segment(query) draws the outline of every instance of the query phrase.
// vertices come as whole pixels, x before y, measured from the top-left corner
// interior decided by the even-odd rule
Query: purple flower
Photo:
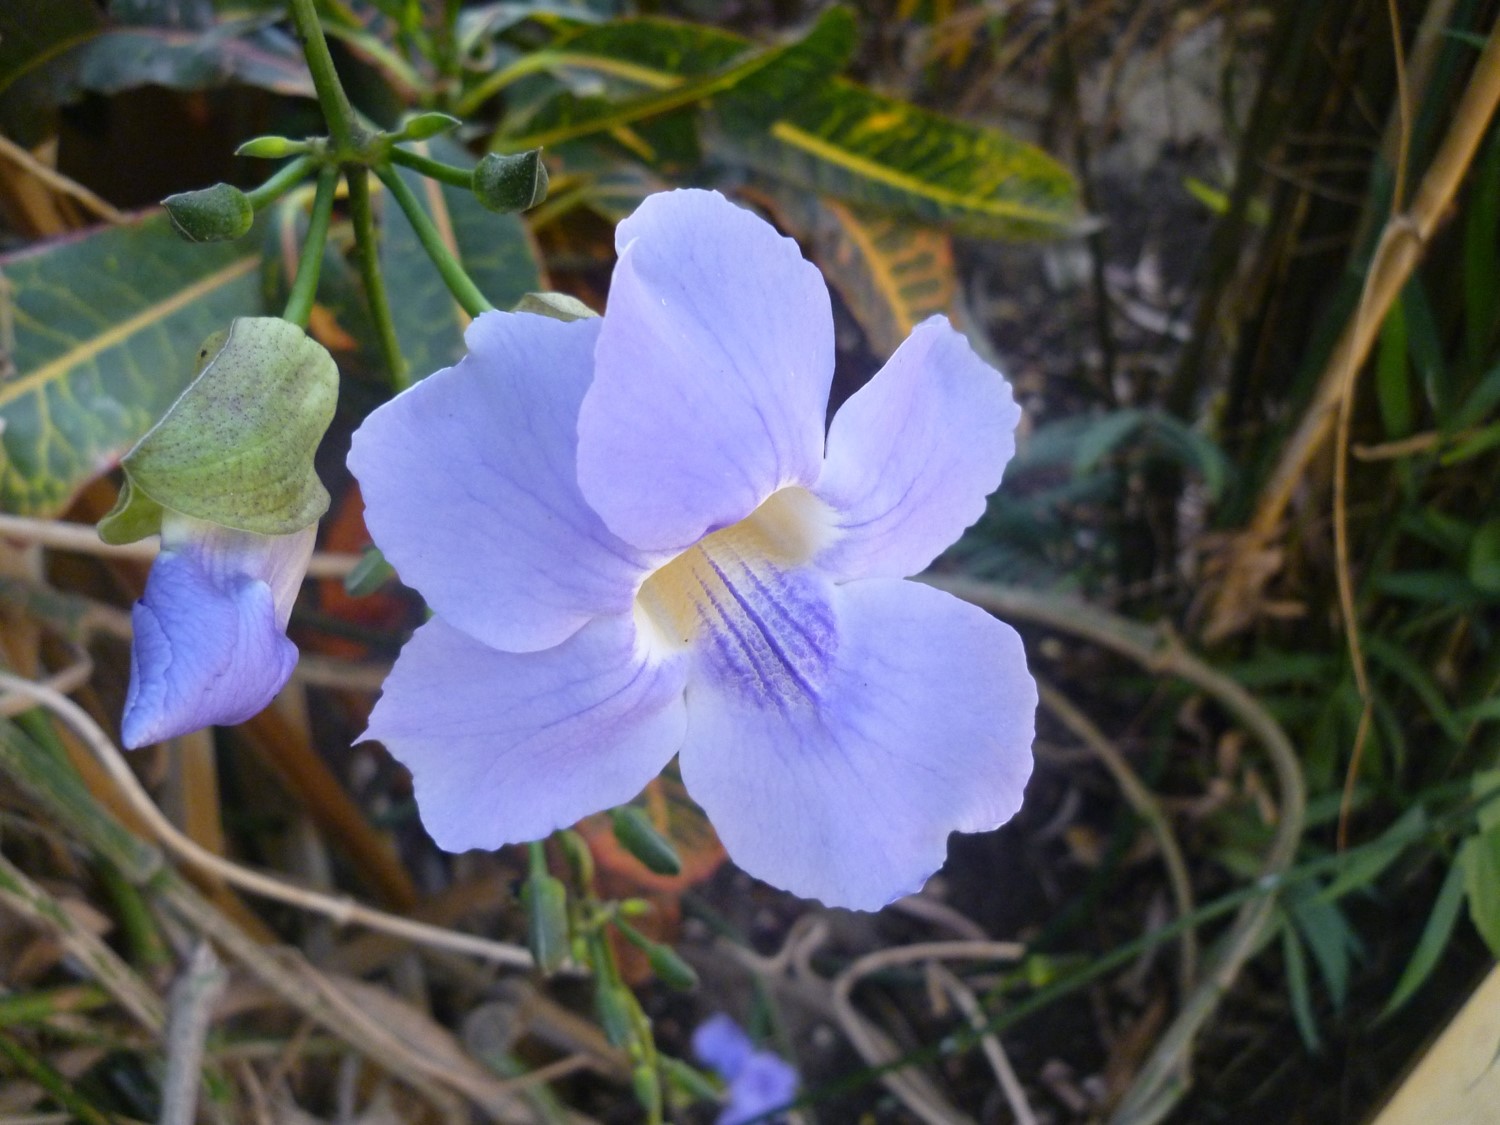
[[[1006,384],[941,317],[926,320],[823,430],[835,352],[829,297],[819,272],[763,220],[708,191],[678,191],[650,197],[617,231],[619,256],[605,317],[566,322],[522,314],[486,313],[468,331],[469,356],[375,411],[356,434],[348,463],[361,482],[372,536],[436,614],[403,649],[367,731],[411,769],[424,823],[438,844],[453,851],[534,839],[634,796],[677,753],[686,785],[741,868],[771,883],[830,904],[873,909],[917,888],[943,863],[949,832],[991,830],[1015,814],[1029,775],[1036,695],[1017,633],[981,611],[907,577],[920,571],[980,515],[1011,454],[1019,411]]]
[[[727,1085],[727,1103],[715,1125],[743,1125],[792,1100],[796,1093],[799,1081],[796,1069],[771,1052],[756,1049],[742,1029],[727,1015],[720,1013],[709,1018],[694,1031],[693,1050],[698,1059],[718,1073]]]
[[[288,680],[297,661],[297,650],[285,635],[289,615],[313,548],[316,524],[291,535],[270,536],[235,530],[170,513],[162,520],[162,551],[152,565],[143,598],[134,606],[130,680],[122,723],[122,739],[128,748],[137,748],[214,724],[237,724],[262,710]]]

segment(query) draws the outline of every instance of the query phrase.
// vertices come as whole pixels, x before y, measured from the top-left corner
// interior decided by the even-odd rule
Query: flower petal
[[[716,1120],[715,1125],[749,1125],[764,1118],[767,1113],[790,1102],[797,1093],[799,1078],[796,1069],[770,1051],[754,1051],[748,1057],[739,1071],[729,1084],[727,1105]]]
[[[645,566],[639,555],[609,532],[579,494],[575,473],[578,409],[591,378],[598,319],[564,322],[536,315],[493,312],[475,319],[466,335],[469,353],[459,364],[428,377],[370,415],[355,435],[348,463],[361,485],[370,533],[399,573],[453,626],[490,645],[510,651],[535,651],[557,645],[595,616],[625,612]]]
[[[209,580],[222,589],[228,588],[241,576],[261,579],[270,587],[276,608],[276,620],[281,631],[286,629],[315,545],[317,524],[311,524],[298,532],[284,535],[266,535],[234,529],[168,511],[163,515],[161,541],[163,550],[190,553]]]
[[[643,550],[681,551],[708,532],[746,517],[778,487],[816,481],[821,461],[826,404],[834,363],[831,306],[824,281],[791,240],[779,236],[769,224],[714,192],[682,190],[649,197],[616,231],[619,254],[596,354],[596,374],[579,416],[579,482],[585,497],[615,533]]]
[[[709,1066],[728,1082],[733,1080],[754,1051],[754,1045],[747,1035],[731,1017],[723,1013],[715,1013],[694,1029],[691,1042],[694,1055],[703,1063]]]
[[[826,465],[813,491],[835,510],[842,535],[818,563],[841,578],[905,577],[920,572],[984,512],[986,496],[995,489],[1014,450],[1014,430],[1022,414],[1004,378],[975,354],[964,338],[939,315],[920,323],[880,372],[839,409],[830,427]]]
[[[832,603],[838,637],[827,675],[804,707],[760,707],[735,683],[718,683],[706,661],[696,665],[688,690],[688,731],[679,762],[688,791],[708,814],[732,859],[753,876],[828,905],[874,909],[915,890],[944,862],[949,832],[989,830],[1007,821],[1019,807],[1030,770],[1036,694],[1019,637],[1010,627],[942,592],[911,582],[876,579],[834,587]]]
[[[246,720],[264,708],[287,681],[297,661],[297,650],[284,634],[271,587],[262,579],[234,573],[216,580],[191,549],[163,551],[153,563],[143,598],[134,606],[130,680],[122,722],[122,741],[133,749],[215,724],[230,725]]]
[[[589,814],[629,801],[666,765],[681,743],[684,727],[682,659],[647,660],[629,614],[593,622],[555,648],[533,653],[506,653],[488,647],[436,617],[421,627],[403,649],[373,712],[366,737],[380,740],[412,772],[423,823],[438,845],[452,852],[538,839]]]

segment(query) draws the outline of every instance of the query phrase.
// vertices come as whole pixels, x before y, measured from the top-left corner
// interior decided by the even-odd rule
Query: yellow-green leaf
[[[4,343],[13,360],[0,374],[0,508],[14,512],[54,514],[62,510],[79,488],[111,467],[163,413],[191,379],[191,365],[182,362],[183,353],[238,314],[260,309],[258,269],[261,259],[253,241],[192,245],[175,236],[163,213],[127,225],[100,229],[0,258],[0,328],[14,335]]]
[[[918,323],[933,315],[948,312],[957,286],[950,237],[945,231],[826,199],[789,192],[778,192],[771,203],[779,220],[812,249],[813,257],[865,331],[872,351],[882,357],[890,355]]]
[[[1052,236],[1074,232],[1085,224],[1075,181],[1065,168],[1039,149],[996,129],[942,116],[836,77],[807,82],[805,73],[792,67],[786,76],[803,84],[780,95],[772,88],[777,71],[770,67],[754,76],[756,99],[776,109],[770,118],[747,113],[730,91],[709,109],[720,109],[711,147],[722,160],[749,165],[774,178],[848,201],[983,235],[1006,237]],[[674,90],[720,67],[731,67],[754,47],[750,40],[715,29],[657,19],[635,19],[594,27],[566,27],[555,47],[538,53],[536,67],[596,72],[618,89]]]

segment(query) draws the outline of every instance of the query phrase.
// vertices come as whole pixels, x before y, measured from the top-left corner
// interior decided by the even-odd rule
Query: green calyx
[[[599,314],[584,303],[571,295],[552,291],[526,293],[515,306],[513,311],[535,314],[567,322],[591,318],[597,318]]]
[[[251,199],[243,192],[229,184],[219,183],[207,188],[175,194],[162,201],[174,227],[181,236],[193,242],[225,241],[239,238],[250,230],[255,215]]]
[[[508,155],[496,153],[487,154],[475,168],[473,174],[473,191],[481,203],[488,209],[502,213],[523,211],[538,204],[546,198],[549,182],[547,170],[541,158],[541,148]]]
[[[168,411],[122,460],[126,481],[117,505],[98,525],[99,536],[107,543],[128,543],[159,532],[165,509],[238,530],[270,535],[292,534],[314,523],[327,509],[331,499],[313,469],[313,455],[334,413],[338,383],[337,369],[330,354],[295,325],[274,317],[241,317],[205,342],[199,354],[200,372]]]

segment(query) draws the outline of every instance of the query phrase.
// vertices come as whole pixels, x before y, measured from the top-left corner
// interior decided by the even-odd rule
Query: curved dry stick
[[[1178,915],[1185,918],[1193,913],[1195,905],[1191,882],[1185,859],[1169,821],[1155,797],[1129,763],[1097,726],[1065,696],[1038,678],[1041,703],[1104,764],[1132,808],[1145,822],[1156,839],[1168,877]],[[1195,931],[1189,927],[1182,931],[1180,938],[1179,988],[1182,996],[1188,995],[1197,976],[1198,947]]]
[[[868,1066],[881,1067],[898,1060],[900,1052],[896,1045],[857,1011],[852,1000],[852,990],[863,978],[884,968],[918,961],[952,959],[1013,961],[1025,956],[1025,946],[1019,943],[988,941],[950,941],[921,943],[876,951],[857,959],[834,979],[830,995],[834,1013],[843,1031]],[[922,1074],[904,1070],[889,1070],[880,1075],[881,1082],[927,1125],[969,1125],[971,1120],[951,1106]]]
[[[1039,1125],[1019,1080],[997,1035],[988,1029],[986,1015],[973,991],[955,974],[940,963],[935,962],[930,965],[931,972],[964,1014],[971,1027],[978,1035],[981,1046],[1015,1119],[1017,1125]]]
[[[1305,824],[1306,790],[1295,748],[1275,718],[1241,685],[1191,653],[1173,636],[1076,600],[953,576],[929,576],[923,580],[1008,620],[1023,620],[1094,643],[1131,660],[1150,671],[1180,678],[1212,696],[1257,739],[1267,754],[1276,776],[1279,794],[1279,820],[1258,881],[1269,891],[1243,905],[1220,945],[1209,971],[1184,1001],[1174,1021],[1158,1043],[1114,1117],[1115,1125],[1137,1125],[1161,1119],[1186,1091],[1189,1074],[1185,1068],[1197,1034],[1259,946],[1276,908],[1271,890],[1296,857]]]
[[[497,964],[530,969],[534,963],[527,949],[414,921],[371,908],[352,900],[310,891],[221,858],[181,833],[161,812],[134,775],[109,736],[76,703],[49,687],[0,671],[0,689],[7,695],[27,698],[49,710],[84,741],[133,809],[148,826],[160,844],[182,861],[243,890],[333,919],[337,925],[360,925],[427,946],[479,957]]]

